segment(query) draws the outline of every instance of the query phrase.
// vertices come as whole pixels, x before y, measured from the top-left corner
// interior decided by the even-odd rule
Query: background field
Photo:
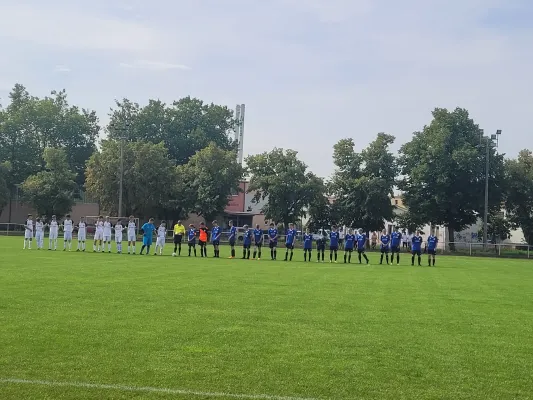
[[[401,267],[303,263],[299,251],[292,263],[219,259],[148,257],[107,254],[22,251],[21,238],[0,238],[0,399],[212,399],[206,392],[217,392],[220,400],[266,394],[265,399],[298,398],[331,399],[533,399],[533,261],[483,258],[439,257],[437,268],[410,267],[405,255]],[[125,388],[79,387],[16,382],[11,379],[39,380],[178,389],[205,393],[129,391]],[[375,265],[378,255],[370,255]]]

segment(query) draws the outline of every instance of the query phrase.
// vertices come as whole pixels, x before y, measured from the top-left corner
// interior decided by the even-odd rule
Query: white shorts
[[[49,234],[49,239],[54,240],[56,240],[58,237],[58,232],[56,231],[50,231]]]
[[[77,234],[78,241],[82,241],[82,242],[86,241],[86,232],[84,231],[78,231],[78,236]]]
[[[115,238],[116,243],[121,243],[123,240],[123,235],[121,234],[117,234],[116,233]]]
[[[72,232],[64,232],[64,240],[67,241],[72,241]]]
[[[32,239],[33,237],[33,232],[28,230],[26,230],[25,233],[25,239]]]
[[[128,241],[131,242],[136,242],[136,234],[134,233],[128,233]]]
[[[99,240],[103,240],[103,232],[99,231],[96,231],[94,236],[94,240],[96,241]]]
[[[36,241],[40,242],[42,241],[44,237],[44,233],[42,232],[36,232],[35,237]]]
[[[104,232],[103,236],[103,240],[107,242],[111,241],[112,236],[111,233]]]
[[[158,237],[156,243],[157,246],[163,247],[165,244],[165,238]]]

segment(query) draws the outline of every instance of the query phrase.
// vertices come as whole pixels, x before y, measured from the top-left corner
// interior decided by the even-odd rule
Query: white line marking
[[[281,396],[261,394],[255,395],[226,393],[222,392],[206,392],[181,389],[177,389],[150,387],[142,387],[122,385],[89,383],[79,382],[64,382],[40,380],[31,380],[11,378],[0,378],[0,383],[7,384],[18,384],[37,385],[55,387],[69,387],[76,388],[99,389],[138,392],[160,393],[182,395],[204,397],[223,397],[239,399],[260,400],[319,400],[315,398],[308,398],[285,396]]]

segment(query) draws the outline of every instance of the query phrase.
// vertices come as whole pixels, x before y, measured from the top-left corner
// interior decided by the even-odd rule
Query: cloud
[[[68,66],[64,65],[57,65],[54,69],[55,72],[62,73],[67,73],[71,72],[71,70]]]
[[[190,70],[191,68],[185,65],[153,61],[142,60],[138,60],[131,63],[119,63],[120,67],[126,68],[141,69],[155,71],[180,70]]]

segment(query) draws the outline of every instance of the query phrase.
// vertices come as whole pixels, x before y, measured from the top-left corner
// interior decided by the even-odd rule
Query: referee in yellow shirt
[[[176,257],[176,252],[178,249],[178,255],[181,255],[181,245],[183,236],[186,232],[185,228],[182,224],[180,220],[178,220],[176,224],[174,226],[174,250],[172,256]]]

